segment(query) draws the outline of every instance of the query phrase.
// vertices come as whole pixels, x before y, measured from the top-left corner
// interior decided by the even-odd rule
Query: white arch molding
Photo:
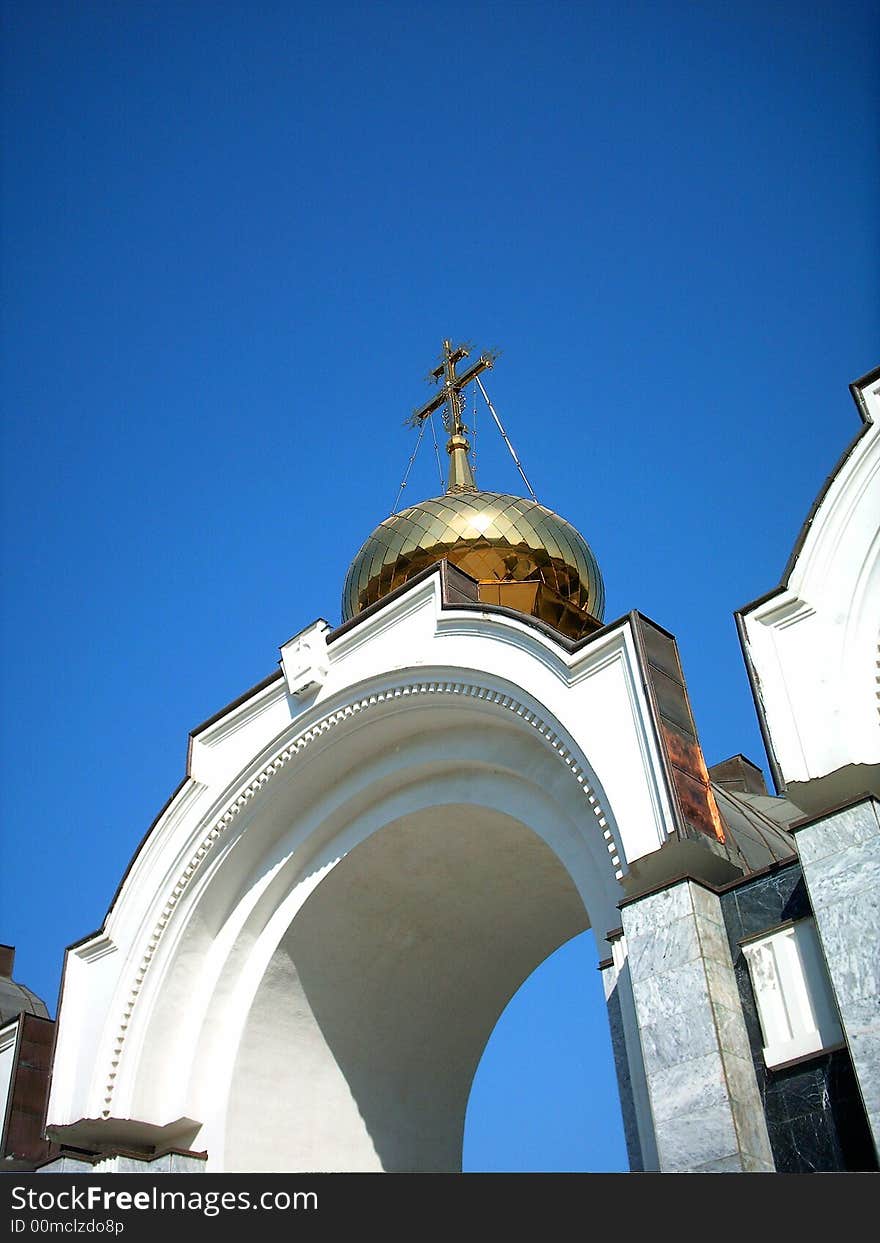
[[[310,1160],[315,1168],[457,1168],[469,1083],[496,1018],[523,979],[558,945],[587,926],[589,909],[600,933],[615,922],[622,863],[613,826],[588,763],[558,724],[505,690],[472,681],[433,679],[374,688],[285,737],[253,767],[173,874],[134,971],[114,1037],[102,1099],[104,1118],[136,1118],[159,1126],[184,1117],[204,1123],[190,1141],[208,1149],[212,1168],[301,1168]],[[392,861],[403,852],[417,873],[419,857],[443,869],[446,906],[418,926],[436,938],[469,926],[471,944],[497,924],[506,931],[468,989],[463,943],[459,947],[460,997],[480,996],[443,1099],[435,1101],[446,1126],[434,1119],[419,1150],[408,1119],[411,1163],[389,1117],[371,1121],[382,1133],[379,1153],[367,1132],[343,1144],[335,1131],[324,1152],[301,1147],[317,1126],[267,1128],[265,1116],[282,1081],[303,1100],[295,1053],[284,1063],[276,1032],[296,1032],[323,1070],[321,1101],[345,1099],[345,1089],[328,1069],[340,1053],[328,1045],[321,1056],[302,975],[305,929],[336,922],[349,905],[330,896],[345,892],[367,873],[387,886],[385,918],[402,874]],[[391,1013],[408,1014],[405,989],[430,976],[430,962],[415,959],[415,975],[398,974],[399,994],[388,1001]],[[273,1068],[262,1097],[252,1074],[269,1053]],[[434,1025],[437,1047],[464,1030],[460,1014],[453,1026]],[[263,1127],[247,1125],[241,1112],[249,1095],[263,1117]],[[300,1026],[282,1006],[277,980],[284,979]],[[364,1067],[348,1065],[360,1093],[371,1080]],[[319,961],[312,953],[305,970],[315,994]],[[525,898],[545,914],[522,925]],[[450,925],[449,914],[466,890],[471,896]],[[372,943],[363,936],[350,938],[352,953]],[[356,1095],[349,1101],[349,1132],[358,1111]],[[480,877],[479,902],[466,884]]]

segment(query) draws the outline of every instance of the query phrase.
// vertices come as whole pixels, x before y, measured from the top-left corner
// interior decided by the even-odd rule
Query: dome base
[[[578,640],[600,628],[603,623],[585,610],[577,608],[539,580],[529,580],[525,582],[503,582],[482,580],[478,582],[478,597],[481,602],[511,609],[539,619],[573,640]]]

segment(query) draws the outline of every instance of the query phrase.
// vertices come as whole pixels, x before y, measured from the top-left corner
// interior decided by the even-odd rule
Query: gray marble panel
[[[56,1159],[36,1169],[33,1173],[40,1174],[92,1174],[94,1168],[92,1163],[65,1156]]]
[[[177,1153],[169,1153],[153,1163],[153,1171],[160,1172],[185,1174],[194,1173],[201,1173],[205,1171],[206,1162],[204,1158],[189,1156]]]
[[[713,1007],[718,1041],[723,1053],[750,1060],[751,1048],[746,1027],[741,1010],[732,1008],[717,1002]]]
[[[860,1090],[869,1122],[880,1112],[880,924],[880,839],[876,803],[871,801],[843,811],[798,831],[797,839],[816,924]],[[880,1133],[872,1122],[875,1146],[880,1150]]]
[[[720,901],[717,896],[691,882],[683,882],[672,890],[647,897],[623,910],[633,991],[661,1170],[685,1170],[723,1163],[719,1168],[742,1169],[742,1152],[772,1168],[772,1158]],[[688,911],[692,911],[669,920],[670,912]]]
[[[854,1031],[848,1031],[850,1051],[854,1068],[866,1110],[870,1114],[880,1112],[880,1024]],[[875,1142],[880,1148],[880,1132],[874,1132]]]
[[[100,1172],[123,1174],[150,1174],[161,1171],[159,1161],[153,1163],[136,1158],[119,1156],[109,1160],[105,1171],[101,1162]]]
[[[688,1112],[657,1123],[656,1132],[662,1170],[666,1172],[680,1172],[689,1170],[712,1161],[738,1155],[737,1139],[730,1111],[726,1104],[702,1111]]]
[[[705,960],[705,968],[710,994],[714,1003],[725,1007],[730,1010],[737,1010],[740,1006],[739,992],[734,972],[730,964],[728,955],[728,963],[724,964],[713,959]]]
[[[616,969],[609,967],[602,972],[605,989],[612,1048],[620,1099],[625,1141],[631,1173],[644,1171],[644,1162],[638,1128],[637,1118],[626,1045],[626,1036],[621,1007]]]
[[[737,1134],[740,1152],[773,1166],[774,1162],[764,1113],[760,1106],[760,1098],[754,1085],[748,1101],[732,1098],[732,1111]],[[755,1084],[754,1073],[752,1069],[752,1083]]]
[[[706,889],[697,883],[691,883],[691,894],[694,910],[698,918],[706,919],[724,927],[724,918],[720,901],[717,895]]]
[[[92,1175],[127,1174],[190,1173],[202,1173],[205,1169],[205,1159],[178,1153],[167,1153],[153,1160],[134,1156],[110,1155],[95,1163],[88,1162],[65,1156],[52,1161],[35,1171],[36,1173],[85,1174]]]
[[[657,1071],[650,1077],[654,1117],[657,1123],[670,1118],[704,1112],[722,1106],[727,1107],[728,1095],[720,1060],[717,1053],[690,1059]]]
[[[645,1068],[649,1077],[660,1071],[708,1054],[717,1054],[717,1036],[709,1004],[696,1005],[691,1011],[680,1010],[642,1028],[641,1035]]]
[[[745,1172],[744,1158],[738,1154],[715,1160],[694,1167],[688,1172],[697,1173],[740,1173]]]
[[[677,919],[670,924],[661,924],[652,929],[632,938],[627,930],[628,954],[631,974],[634,982],[648,976],[655,976],[680,968],[683,964],[700,958],[700,948],[694,916]]]
[[[880,838],[874,837],[867,841],[850,846],[835,855],[829,855],[803,867],[814,911],[818,917],[819,910],[827,905],[847,901],[868,890],[880,888]]]
[[[704,958],[713,960],[728,967],[731,963],[730,951],[726,929],[723,925],[712,920],[699,917],[697,921],[698,934]]]
[[[757,1082],[753,1063],[750,1056],[745,1057],[727,1053],[724,1059],[724,1067],[730,1096],[744,1103],[759,1100]]]
[[[853,1038],[871,1035],[880,1036],[880,995],[876,994],[872,996],[854,999],[848,1006],[847,1015],[847,1026]]]
[[[694,959],[675,970],[656,976],[646,976],[639,981],[638,1008],[640,1023],[647,1025],[661,1022],[683,1011],[692,1011],[696,1009],[696,998],[701,997],[708,999],[708,987],[704,968],[701,959]]]
[[[760,1159],[752,1156],[749,1153],[743,1154],[743,1172],[752,1173],[775,1173],[776,1169],[775,1164]]]
[[[828,856],[836,854],[850,846],[865,843],[880,834],[876,803],[867,801],[797,830],[795,835],[802,866],[810,864]]]
[[[855,895],[843,902],[828,905],[822,908],[816,920],[825,955],[839,997],[850,1002],[858,998],[880,998],[880,889]],[[878,947],[875,952],[870,952],[870,946]]]
[[[627,936],[627,940],[646,931],[653,931],[655,928],[692,915],[693,910],[688,881],[683,881],[667,889],[649,895],[625,906],[622,910],[622,923]]]
[[[826,953],[834,962],[833,979],[840,1006],[850,1010],[856,1002],[876,1000],[880,997],[880,939],[873,942],[878,955],[872,958],[866,951],[865,945],[841,945],[836,954],[832,946],[826,946]]]

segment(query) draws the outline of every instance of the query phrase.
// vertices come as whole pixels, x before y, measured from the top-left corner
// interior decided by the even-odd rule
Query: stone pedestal
[[[631,983],[660,1171],[669,1172],[772,1172],[775,1168],[718,896],[696,882],[686,878],[623,906],[623,942]]]

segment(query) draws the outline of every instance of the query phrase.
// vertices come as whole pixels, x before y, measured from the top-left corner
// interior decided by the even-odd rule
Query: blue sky
[[[539,3],[404,4],[4,2],[2,246],[2,640],[4,826],[0,939],[18,944],[17,975],[55,1004],[64,945],[98,926],[134,846],[183,773],[187,731],[275,668],[279,644],[319,615],[336,622],[345,569],[364,537],[391,509],[413,441],[401,423],[427,393],[423,380],[445,335],[504,350],[486,384],[540,498],[585,533],[605,574],[609,619],[637,607],[677,635],[708,762],[741,751],[765,763],[731,613],[775,585],[816,491],[859,426],[846,385],[878,363],[878,16],[872,3]],[[530,979],[494,1036],[472,1098],[465,1158],[472,1168],[623,1168],[619,1123],[607,1093],[610,1064],[594,950],[579,939]],[[480,485],[518,492],[519,480],[497,436],[479,434]],[[406,497],[437,492],[430,452],[422,452]]]

